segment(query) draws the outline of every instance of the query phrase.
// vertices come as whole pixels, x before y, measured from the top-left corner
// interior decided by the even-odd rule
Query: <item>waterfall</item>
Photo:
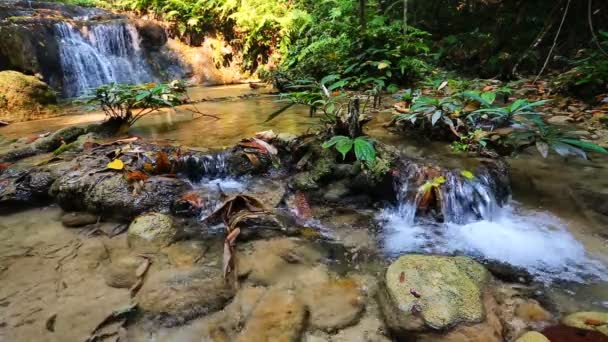
[[[204,178],[217,178],[227,176],[229,172],[226,153],[216,153],[218,154],[202,155],[191,155],[178,159],[178,170],[185,175],[191,180],[197,182]]]
[[[114,82],[119,83],[132,84],[149,82],[154,79],[147,63],[143,57],[139,43],[140,39],[134,26],[124,21],[114,20],[79,28],[67,22],[56,23],[54,27],[58,43],[63,77],[63,93],[67,98],[82,95],[98,86]]]

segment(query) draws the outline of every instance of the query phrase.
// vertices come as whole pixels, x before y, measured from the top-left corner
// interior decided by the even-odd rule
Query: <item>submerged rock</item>
[[[292,292],[279,289],[271,289],[262,297],[259,303],[251,313],[251,316],[237,339],[238,342],[253,341],[298,341],[304,329],[304,325],[306,317],[306,307]]]
[[[549,339],[539,332],[532,331],[526,333],[517,339],[515,342],[551,342]]]
[[[431,329],[447,329],[461,323],[478,323],[484,320],[485,314],[482,296],[484,288],[489,278],[489,274],[485,268],[470,258],[421,255],[405,255],[398,259],[389,266],[385,276],[386,294],[383,300],[383,307],[389,327],[397,331],[421,331]]]
[[[174,270],[166,270],[150,274],[136,297],[139,307],[146,316],[165,326],[176,326],[200,316],[210,314],[219,310],[234,296],[234,290],[224,282],[221,269],[213,267],[197,267],[196,269]]]
[[[106,267],[103,274],[106,284],[111,287],[120,288],[131,288],[137,281],[137,269],[142,262],[140,258],[127,256],[114,261]]]
[[[140,251],[156,251],[163,247],[167,246],[174,241],[177,234],[177,230],[171,217],[160,213],[149,213],[137,217],[129,226],[127,234],[127,240],[130,248]]]
[[[96,215],[84,212],[70,212],[65,214],[61,217],[61,221],[64,226],[72,228],[75,227],[80,227],[96,223],[98,220],[98,216]]]

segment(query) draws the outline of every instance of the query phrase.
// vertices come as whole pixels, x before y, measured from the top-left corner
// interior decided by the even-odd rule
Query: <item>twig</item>
[[[552,54],[557,44],[558,38],[561,32],[564,23],[568,13],[571,1],[572,0],[568,0],[561,22],[553,42],[553,44],[548,54],[543,66],[538,74],[532,83],[534,84],[537,81],[544,71],[548,64]]]

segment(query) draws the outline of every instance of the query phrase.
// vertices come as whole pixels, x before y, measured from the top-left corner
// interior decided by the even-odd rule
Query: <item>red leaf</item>
[[[144,181],[148,179],[149,177],[148,175],[140,171],[133,171],[127,173],[127,180],[130,181]]]
[[[181,199],[191,204],[193,207],[200,208],[203,206],[204,202],[200,195],[198,193],[192,192],[188,192],[181,196]]]
[[[3,170],[7,169],[11,164],[12,163],[0,163],[0,171]]]

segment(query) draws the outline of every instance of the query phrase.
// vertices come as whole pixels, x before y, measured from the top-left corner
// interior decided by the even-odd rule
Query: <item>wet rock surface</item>
[[[167,270],[153,274],[148,278],[138,294],[137,299],[140,309],[153,320],[165,326],[173,326],[183,324],[192,319],[215,312],[223,308],[234,295],[234,291],[224,282],[220,268],[214,267],[198,267],[193,269]]]
[[[98,216],[89,213],[83,212],[72,212],[62,215],[61,220],[62,224],[66,227],[74,228],[81,227],[98,222]]]
[[[140,251],[156,251],[171,244],[176,238],[178,231],[171,217],[160,213],[147,213],[134,219],[130,225],[127,232],[127,240],[130,248]]]
[[[404,255],[391,264],[387,270],[385,278],[387,297],[383,307],[390,326],[397,331],[418,331],[428,329],[446,329],[461,323],[478,323],[484,320],[485,312],[482,297],[489,275],[485,268],[471,259],[464,257],[451,257],[416,255]]]

